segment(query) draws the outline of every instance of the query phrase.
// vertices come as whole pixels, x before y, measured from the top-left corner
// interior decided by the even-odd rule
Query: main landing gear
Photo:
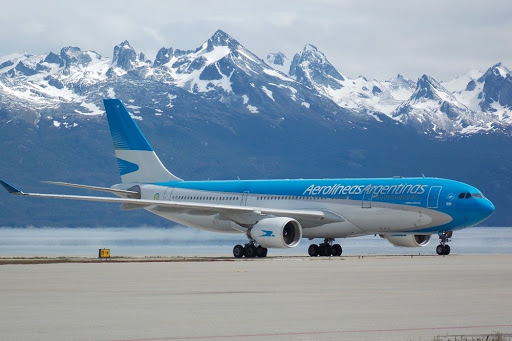
[[[335,256],[341,256],[342,252],[342,247],[338,244],[333,244],[334,239],[329,238],[325,238],[323,243],[319,244],[320,245],[315,244],[311,244],[308,249],[308,253],[311,257],[322,256],[326,257]]]
[[[450,251],[450,246],[446,243],[450,241],[451,240],[448,239],[452,237],[453,233],[452,231],[448,231],[446,232],[440,232],[438,233],[440,241],[440,245],[436,246],[436,251],[438,255],[449,255],[451,250]]]
[[[233,249],[233,254],[235,258],[241,258],[245,256],[247,258],[252,258],[256,257],[263,258],[267,256],[268,249],[263,247],[260,245],[256,246],[254,242],[251,241],[244,246],[240,245],[236,245]]]

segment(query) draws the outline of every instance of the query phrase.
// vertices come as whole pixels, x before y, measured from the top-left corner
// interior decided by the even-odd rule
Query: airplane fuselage
[[[178,202],[192,202],[209,204],[249,206],[254,207],[270,207],[278,209],[296,209],[319,210],[329,213],[333,218],[320,221],[302,221],[303,238],[341,238],[372,234],[397,233],[433,234],[442,231],[453,231],[477,224],[485,219],[494,208],[477,188],[457,181],[435,178],[398,178],[344,179],[255,180],[215,181],[197,181],[158,183],[150,185],[140,185],[142,199],[148,199]],[[194,210],[175,210],[147,207],[149,211],[170,220],[186,225],[202,229],[221,232],[240,232],[231,219],[218,214],[194,214]],[[120,188],[128,188],[134,184],[123,184]]]

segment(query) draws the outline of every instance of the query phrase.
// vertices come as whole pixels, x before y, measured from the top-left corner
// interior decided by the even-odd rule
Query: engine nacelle
[[[260,221],[253,226],[250,230],[250,237],[260,245],[266,248],[290,248],[298,245],[302,236],[302,229],[300,223],[292,218],[280,217],[275,217],[273,218],[267,218]]]
[[[400,234],[381,234],[380,236],[386,239],[393,245],[399,247],[422,247],[426,246],[429,242],[431,237],[430,235],[422,235]]]

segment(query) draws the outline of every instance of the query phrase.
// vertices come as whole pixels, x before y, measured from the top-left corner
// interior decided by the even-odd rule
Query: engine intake
[[[290,248],[298,245],[302,236],[302,229],[300,223],[292,218],[280,217],[273,218],[267,218],[260,221],[251,228],[249,232],[249,237],[265,248]]]
[[[430,241],[431,235],[422,235],[400,234],[381,234],[380,236],[386,239],[393,245],[399,247],[423,247],[427,245]]]

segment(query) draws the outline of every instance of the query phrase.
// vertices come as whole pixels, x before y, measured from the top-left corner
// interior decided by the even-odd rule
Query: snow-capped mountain
[[[423,75],[418,81],[414,92],[409,99],[402,103],[391,115],[404,124],[413,126],[427,134],[454,134],[457,132],[470,132],[479,127],[484,127],[491,122],[489,117],[482,113],[478,113],[469,109],[455,98],[448,90],[431,77]]]
[[[87,99],[87,90],[99,83],[105,82],[108,78],[106,75],[111,65],[111,61],[92,51],[82,51],[77,47],[67,47],[62,49],[59,55],[51,52],[45,56],[37,56],[26,54],[20,54],[3,61],[0,65],[0,103],[4,109],[8,110],[15,116],[21,113],[23,117],[36,123],[41,115],[51,112],[56,113],[56,108],[73,108],[70,113],[87,115],[92,114],[99,114],[103,112],[96,103]]]
[[[340,127],[354,126],[393,120],[433,136],[452,136],[496,129],[504,130],[512,125],[512,78],[508,69],[501,64],[496,64],[484,73],[472,73],[441,85],[430,77],[424,76],[416,83],[400,75],[387,81],[369,80],[362,76],[351,79],[336,69],[322,52],[309,43],[290,60],[282,53],[270,53],[262,60],[225,32],[219,30],[194,51],[162,47],[152,62],[125,41],[114,47],[112,58],[103,57],[93,51],[83,51],[78,47],[65,47],[60,52],[37,56],[22,53],[0,57],[0,102],[11,118],[19,118],[37,124],[41,116],[54,118],[57,125],[70,128],[79,124],[78,120],[103,113],[101,99],[105,97],[123,97],[133,108],[136,114],[143,108],[150,107],[158,113],[172,114],[181,103],[181,110],[186,110],[186,116],[200,118],[205,112],[197,112],[197,107],[208,109],[211,120],[222,121],[225,117],[243,114],[256,114],[263,120],[275,125],[287,119],[306,117]],[[197,102],[190,111],[193,101]]]
[[[198,101],[217,101],[221,107],[213,111],[223,110],[226,115],[234,115],[238,112],[246,114],[258,114],[265,119],[270,119],[277,123],[290,115],[296,117],[308,114],[310,105],[318,109],[319,117],[345,113],[333,103],[312,94],[301,84],[270,67],[230,36],[220,30],[193,52],[161,48],[153,64],[147,60],[142,53],[138,54],[126,40],[115,47],[112,60],[103,57],[92,51],[82,51],[77,47],[64,47],[60,54],[50,53],[45,56],[35,56],[24,54],[7,56],[0,60],[0,102],[13,112],[35,110],[39,115],[66,116],[68,120],[72,114],[93,115],[102,114],[101,98],[125,95],[140,107],[149,106],[160,112],[171,111],[176,102],[185,101],[190,104],[190,94],[195,94]],[[136,88],[153,91],[148,96],[136,97]],[[29,118],[37,123],[38,116]]]
[[[485,72],[473,71],[445,84],[453,93],[456,98],[470,109],[476,112],[482,112],[487,114],[492,124],[486,129],[500,129],[512,126],[512,73],[501,63],[497,63]],[[484,127],[479,128],[484,130]]]
[[[400,75],[393,79],[382,82],[374,80],[369,80],[361,76],[355,79],[350,79],[338,71],[328,60],[324,54],[312,45],[306,45],[303,50],[295,55],[290,67],[290,76],[309,87],[316,90],[321,94],[331,99],[341,107],[345,108],[364,115],[378,113],[383,113],[388,115],[400,104],[411,95],[414,89],[414,83]]]

